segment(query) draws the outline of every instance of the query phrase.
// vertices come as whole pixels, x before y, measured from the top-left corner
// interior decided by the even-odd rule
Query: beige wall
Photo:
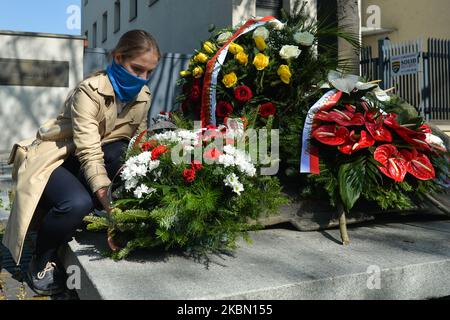
[[[366,26],[367,17],[366,10],[369,5],[378,5],[381,10],[381,28],[396,29],[394,32],[363,37],[363,44],[372,46],[376,53],[377,43],[378,39],[388,36],[393,43],[412,40],[422,37],[425,41],[428,37],[450,39],[450,0],[362,0],[362,25]]]

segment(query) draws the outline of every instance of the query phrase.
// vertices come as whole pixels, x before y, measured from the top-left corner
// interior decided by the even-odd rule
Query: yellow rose
[[[253,61],[253,63],[257,69],[258,70],[260,71],[266,68],[269,64],[269,57],[261,53],[258,53],[255,57]]]
[[[191,72],[187,70],[182,70],[184,71],[180,71],[180,76],[182,77],[186,77],[192,74],[191,73]]]
[[[285,84],[289,84],[292,76],[290,69],[288,65],[280,65],[280,67],[278,69],[277,73],[280,77],[280,78]]]
[[[203,73],[204,72],[202,67],[198,66],[194,68],[193,73],[194,77],[197,78],[201,77]]]
[[[203,45],[203,50],[208,53],[211,54],[213,54],[217,49],[217,47],[212,42],[208,41],[206,41]]]
[[[239,52],[239,53],[235,55],[235,59],[242,65],[247,65],[248,61],[248,55],[244,52]]]
[[[239,52],[243,52],[244,51],[243,47],[233,42],[232,41],[229,47],[229,52],[230,52],[235,55],[239,53]]]
[[[256,46],[259,49],[257,50],[264,51],[267,47],[267,46],[263,37],[261,36],[256,36],[254,39]]]
[[[227,74],[223,77],[222,81],[226,88],[230,88],[234,86],[237,82],[237,77],[235,73],[233,72]]]
[[[200,63],[206,63],[209,59],[207,55],[203,53],[199,53],[194,57],[194,61]]]

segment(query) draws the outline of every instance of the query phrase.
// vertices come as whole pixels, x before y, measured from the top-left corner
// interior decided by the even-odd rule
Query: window
[[[130,21],[134,20],[137,16],[137,0],[130,0],[130,14],[129,21]]]
[[[88,2],[88,0],[84,0],[84,6],[87,6]]]
[[[97,47],[97,24],[96,21],[93,25],[92,41],[92,45],[94,48]]]
[[[120,1],[116,1],[115,3],[114,14],[114,31],[115,33],[119,31],[120,29],[120,20],[121,16],[120,7]]]
[[[108,30],[107,26],[108,20],[108,14],[106,11],[103,15],[102,24],[102,42],[105,42],[107,39]]]
[[[273,16],[277,18],[280,17],[280,13],[282,8],[282,0],[256,0],[256,16],[262,16],[260,17],[269,16]]]
[[[89,42],[88,31],[87,29],[84,34],[86,39],[84,40],[85,42],[85,47],[88,47]]]

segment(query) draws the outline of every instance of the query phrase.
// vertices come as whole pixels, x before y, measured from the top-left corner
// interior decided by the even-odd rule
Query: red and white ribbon
[[[319,159],[317,147],[311,144],[311,135],[316,126],[315,121],[315,115],[320,111],[326,111],[332,108],[339,100],[342,96],[342,92],[337,90],[331,90],[323,96],[309,109],[304,125],[302,137],[302,146],[300,164],[300,172],[305,173],[320,174],[319,163]]]
[[[259,19],[250,19],[236,31],[233,35],[216,53],[207,63],[204,78],[202,93],[201,115],[202,127],[205,127],[209,124],[216,125],[216,118],[215,114],[216,110],[216,89],[218,76],[226,57],[231,43],[238,38],[243,35],[254,30],[259,27],[264,25],[272,21],[277,21],[277,19],[271,16],[267,16]]]

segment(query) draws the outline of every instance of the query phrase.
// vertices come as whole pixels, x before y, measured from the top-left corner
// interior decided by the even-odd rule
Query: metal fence
[[[377,79],[382,80],[382,86],[386,89],[392,87],[396,88],[396,94],[415,106],[419,112],[429,120],[450,120],[450,40],[428,39],[425,48],[421,39],[418,40],[394,44],[387,40],[380,40],[378,50],[378,58],[373,58],[372,47],[364,47],[361,52],[361,71],[363,76],[369,79]],[[413,71],[403,74],[395,74],[395,67],[400,68],[400,61],[396,67],[392,61],[400,57],[404,57],[409,55],[418,59]]]

